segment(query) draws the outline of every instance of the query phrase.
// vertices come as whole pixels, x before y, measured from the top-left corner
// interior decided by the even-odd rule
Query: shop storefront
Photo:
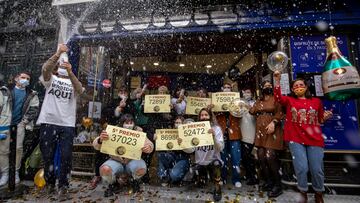
[[[56,4],[65,17],[70,19],[66,25],[66,33],[72,33],[69,43],[71,49],[70,58],[73,68],[86,88],[88,97],[82,98],[78,113],[79,127],[83,117],[93,117],[95,123],[100,123],[102,116],[101,112],[94,112],[91,102],[95,102],[98,110],[112,105],[112,100],[116,98],[119,88],[124,85],[130,90],[148,84],[150,94],[160,85],[167,85],[171,91],[182,86],[191,94],[199,87],[205,87],[211,92],[219,91],[224,81],[236,82],[239,90],[244,87],[257,89],[262,80],[271,79],[271,73],[266,66],[266,58],[271,51],[280,50],[286,52],[292,61],[285,72],[290,80],[297,77],[305,77],[310,84],[313,95],[321,97],[321,84],[318,83],[326,53],[323,42],[326,36],[332,33],[339,37],[341,51],[358,67],[359,41],[356,32],[359,28],[360,16],[359,3],[351,0],[329,4],[329,1],[317,0],[313,3],[292,1],[271,3],[267,1],[256,3],[249,1],[242,2],[232,1],[206,3],[202,1],[193,4],[181,1],[151,4],[155,2],[138,2],[90,1],[78,4]],[[359,177],[353,174],[355,170],[348,166],[345,173],[344,167],[339,164],[349,162],[359,164],[360,141],[358,101],[352,100],[345,102],[325,102],[327,108],[333,109],[335,116],[324,128],[327,154],[325,164],[325,170],[335,174],[327,174],[327,183],[332,184],[337,183],[339,177],[356,177],[345,181],[353,186]],[[283,176],[288,176],[285,182],[292,185],[291,168]],[[76,25],[80,25],[76,32],[71,31]],[[284,158],[284,163],[290,163],[291,159]],[[85,10],[89,12],[89,16],[82,16]],[[84,19],[78,24],[79,19]]]

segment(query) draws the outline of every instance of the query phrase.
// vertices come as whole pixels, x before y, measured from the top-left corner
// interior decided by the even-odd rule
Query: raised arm
[[[62,64],[62,67],[66,68],[66,69],[68,73],[69,78],[72,83],[74,87],[75,92],[79,95],[81,95],[83,92],[83,88],[81,83],[72,71],[72,67],[70,63],[65,62],[65,63]]]
[[[281,77],[281,73],[279,71],[275,71],[273,75],[275,80],[274,96],[275,100],[276,101],[280,103],[282,105],[287,105],[288,101],[288,97],[287,96],[283,96],[281,93],[280,82]]]
[[[58,60],[61,54],[61,53],[69,51],[66,45],[64,44],[59,44],[58,49],[54,55],[43,64],[42,69],[42,74],[44,81],[49,81],[51,77],[52,73],[56,66]]]

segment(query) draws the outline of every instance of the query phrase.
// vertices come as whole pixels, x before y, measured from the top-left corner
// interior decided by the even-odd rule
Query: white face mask
[[[134,124],[123,124],[123,128],[130,129],[131,131],[134,127]]]
[[[62,68],[58,68],[57,73],[61,76],[68,76],[68,74],[67,70]]]
[[[118,95],[122,100],[127,99],[127,96],[123,94],[120,94]]]
[[[231,89],[229,88],[225,88],[224,87],[223,92],[231,92]]]
[[[250,93],[245,93],[243,94],[244,98],[244,99],[249,100],[251,100],[252,96],[252,94]]]
[[[174,127],[177,128],[178,128],[180,124],[175,124]]]

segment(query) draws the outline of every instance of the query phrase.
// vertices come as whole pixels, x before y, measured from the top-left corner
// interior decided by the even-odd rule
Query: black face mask
[[[270,95],[273,94],[273,89],[271,88],[264,88],[263,90],[262,88],[262,93],[266,95]]]

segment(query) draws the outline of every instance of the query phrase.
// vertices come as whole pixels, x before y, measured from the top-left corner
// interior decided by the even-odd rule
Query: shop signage
[[[88,117],[91,118],[96,118],[100,119],[101,117],[101,109],[102,103],[100,102],[94,102],[90,101],[89,103],[88,112]]]
[[[293,71],[299,73],[297,72],[321,73],[326,59],[326,53],[325,36],[291,36],[291,56]],[[345,57],[348,57],[349,55],[346,36],[342,35],[337,35],[338,42],[338,46],[340,50]]]
[[[326,150],[360,150],[360,143],[359,120],[357,113],[355,100],[343,101],[329,101],[323,98],[322,99],[325,109],[333,111],[334,116],[322,126],[323,134],[325,141],[325,146]],[[291,57],[293,68],[294,79],[298,73],[313,77],[315,81],[309,81],[314,87],[314,94],[317,96],[322,96],[321,85],[321,74],[326,57],[325,36],[291,36],[290,41]],[[337,36],[339,49],[345,57],[349,57],[349,49],[348,49],[346,36],[342,35]]]
[[[108,88],[112,87],[111,86],[111,81],[109,79],[105,79],[105,81],[104,79],[102,83],[103,87]]]

